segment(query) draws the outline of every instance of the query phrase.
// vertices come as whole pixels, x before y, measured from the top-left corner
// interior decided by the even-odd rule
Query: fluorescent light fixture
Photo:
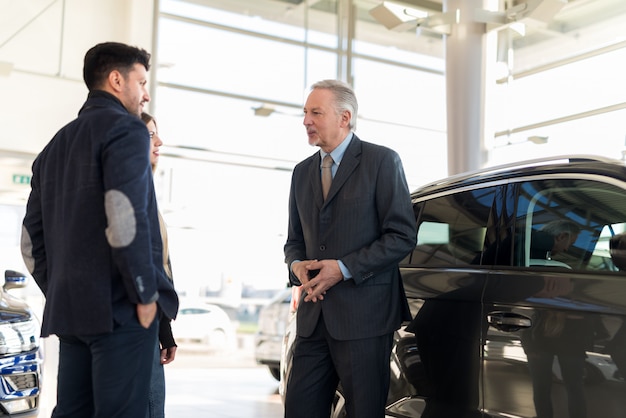
[[[212,163],[273,170],[284,171],[292,171],[298,161],[283,159],[276,159],[260,156],[219,151],[200,147],[181,145],[163,145],[160,152],[161,157],[169,157],[192,161],[200,161]]]
[[[0,76],[4,76],[8,77],[12,71],[14,67],[14,64],[9,62],[1,61],[0,62]]]
[[[370,15],[376,19],[380,23],[384,25],[387,29],[397,31],[403,31],[416,26],[417,21],[428,16],[426,12],[388,1],[383,1],[382,3],[369,11]]]
[[[265,104],[261,105],[261,106],[253,108],[255,116],[267,117],[274,113],[275,112],[274,108]]]

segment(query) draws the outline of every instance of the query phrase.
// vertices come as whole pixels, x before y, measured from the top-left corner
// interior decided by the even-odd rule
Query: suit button
[[[326,250],[326,246],[324,245],[320,245],[320,248],[319,246],[320,251],[324,251]]]

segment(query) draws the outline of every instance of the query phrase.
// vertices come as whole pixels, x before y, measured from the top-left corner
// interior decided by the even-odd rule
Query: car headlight
[[[38,347],[39,345],[39,326],[36,320],[32,319],[18,322],[2,323],[0,325],[0,355],[13,354],[29,351]]]

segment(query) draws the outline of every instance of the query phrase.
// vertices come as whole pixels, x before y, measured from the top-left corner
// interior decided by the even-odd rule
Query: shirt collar
[[[330,154],[334,162],[338,166],[342,159],[345,152],[351,141],[353,136],[353,132],[349,132],[349,134],[344,139]],[[319,160],[323,162],[324,157],[328,154],[320,149],[320,154],[321,160]],[[321,163],[320,161],[320,167]]]

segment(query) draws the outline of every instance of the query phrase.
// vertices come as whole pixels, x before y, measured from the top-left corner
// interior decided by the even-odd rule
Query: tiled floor
[[[168,370],[167,382],[166,416],[177,418],[208,417],[231,418],[251,417],[258,418],[278,418],[282,417],[283,408],[276,390],[277,384],[266,370],[260,368],[186,369],[178,369]]]
[[[243,417],[266,418],[279,418],[283,416],[283,409],[278,390],[278,383],[270,374],[266,367],[255,365],[251,336],[239,337],[238,349],[225,353],[213,353],[192,344],[181,344],[174,362],[166,366],[166,417],[171,418],[239,418]],[[45,340],[45,357],[43,390],[38,418],[49,418],[54,404],[58,342],[51,338]]]
[[[214,418],[239,418],[243,417],[266,418],[279,418],[283,416],[283,408],[278,391],[278,383],[264,366],[257,366],[254,360],[252,345],[249,339],[244,341],[240,340],[239,349],[233,352],[219,354],[203,351],[193,346],[181,345],[175,361],[166,367],[166,416],[173,418],[209,417]]]

